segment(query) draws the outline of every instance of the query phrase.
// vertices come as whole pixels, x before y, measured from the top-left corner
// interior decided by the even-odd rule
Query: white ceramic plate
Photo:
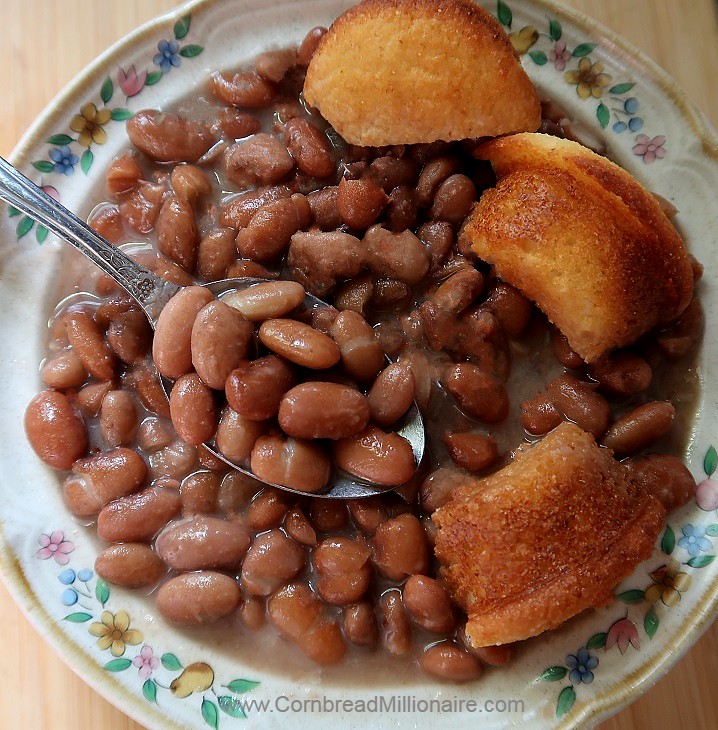
[[[40,385],[36,367],[42,357],[45,327],[58,277],[67,267],[64,247],[31,221],[0,209],[0,332],[1,350],[0,414],[0,564],[12,593],[34,623],[78,674],[111,701],[147,727],[240,727],[242,713],[260,727],[384,726],[399,723],[426,728],[440,719],[423,704],[475,700],[476,706],[451,713],[452,726],[498,728],[530,719],[533,727],[568,727],[599,719],[629,701],[669,669],[710,623],[718,605],[718,481],[714,478],[718,381],[705,367],[717,354],[709,334],[697,369],[703,392],[684,458],[700,484],[696,501],[670,516],[669,525],[650,559],[616,590],[617,599],[609,608],[583,615],[557,631],[526,643],[509,669],[488,672],[481,682],[453,687],[405,677],[399,671],[384,672],[380,682],[367,678],[361,686],[336,681],[332,672],[302,669],[290,648],[277,644],[282,659],[263,662],[274,649],[253,650],[207,633],[182,633],[155,619],[153,603],[131,592],[109,587],[91,572],[98,540],[65,512],[55,474],[37,460],[23,437],[22,420],[25,407]],[[140,29],[104,54],[49,106],[13,152],[12,161],[41,186],[50,186],[65,205],[85,216],[101,196],[105,166],[127,144],[123,119],[140,108],[170,105],[193,89],[202,89],[211,70],[240,66],[261,50],[298,42],[313,25],[327,25],[351,3],[344,0],[281,1],[251,0],[198,0]],[[515,36],[525,67],[537,85],[602,138],[614,159],[679,208],[677,223],[691,251],[713,272],[718,264],[712,233],[718,228],[716,138],[704,119],[660,69],[613,34],[545,0],[481,1]],[[718,293],[710,275],[699,286],[710,334],[718,317]],[[114,631],[122,643],[115,657],[97,635]],[[291,700],[317,699],[320,704],[293,713]],[[92,122],[96,131],[88,148],[80,142]],[[161,68],[154,56],[164,49],[171,58]],[[240,704],[247,700],[267,701],[267,709]],[[339,699],[366,705],[337,705]]]

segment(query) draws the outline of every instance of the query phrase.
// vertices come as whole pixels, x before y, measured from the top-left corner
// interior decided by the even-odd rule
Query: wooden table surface
[[[0,122],[0,154],[6,156],[38,113],[93,58],[133,28],[177,5],[171,0],[104,0],[95,3],[84,0],[3,0],[3,50],[0,56],[0,76],[4,101]],[[0,688],[0,730],[21,727],[31,730],[142,730],[139,726],[84,684],[43,641],[15,605],[0,582],[0,625],[3,635]],[[624,35],[672,74],[717,127],[718,123],[718,29],[715,0],[563,0]],[[602,724],[604,730],[646,729],[675,727],[700,730],[718,727],[718,624],[714,625],[668,675],[633,704]]]

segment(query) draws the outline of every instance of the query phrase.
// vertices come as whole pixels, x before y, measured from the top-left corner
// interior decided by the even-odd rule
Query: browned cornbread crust
[[[483,143],[475,155],[491,162],[499,180],[495,188],[483,194],[460,234],[480,258],[494,265],[500,277],[520,290],[540,307],[567,338],[572,348],[590,363],[611,349],[630,344],[655,326],[676,319],[689,303],[693,292],[693,277],[690,259],[681,238],[652,195],[625,170],[575,142],[541,134],[520,134]]]
[[[654,497],[630,493],[626,467],[613,459],[609,450],[598,447],[591,436],[572,423],[564,423],[496,474],[460,488],[450,502],[432,515],[437,527],[435,552],[442,565],[441,574],[454,601],[469,614],[465,635],[474,647],[507,643],[527,638],[558,626],[584,609],[603,606],[611,600],[613,588],[650,554],[663,525],[666,511]]]
[[[540,103],[535,90],[500,24],[488,13],[469,0],[365,0],[338,17],[322,40],[309,65],[304,87],[304,96],[309,104],[316,107],[346,141],[353,144],[376,146],[455,140],[537,130],[540,124]]]

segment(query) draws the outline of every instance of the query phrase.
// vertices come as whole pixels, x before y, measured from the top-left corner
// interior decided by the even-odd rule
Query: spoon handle
[[[97,233],[73,213],[52,198],[0,156],[0,198],[44,226],[59,237],[74,246],[125,289],[138,301],[154,325],[164,304],[179,290],[178,286],[164,280],[136,262]]]

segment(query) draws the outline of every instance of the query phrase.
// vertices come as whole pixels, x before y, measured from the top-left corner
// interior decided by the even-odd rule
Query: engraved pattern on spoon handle
[[[136,298],[154,324],[162,308],[180,287],[164,280],[136,262],[97,233],[73,213],[49,196],[0,156],[0,198],[41,224],[62,239],[70,243]]]

